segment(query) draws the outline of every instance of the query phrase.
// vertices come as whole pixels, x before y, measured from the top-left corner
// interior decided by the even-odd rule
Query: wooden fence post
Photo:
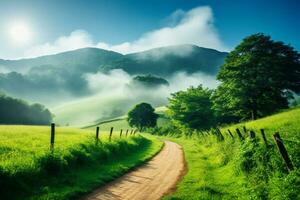
[[[243,126],[243,130],[246,135],[247,131],[247,130],[245,126]]]
[[[249,134],[250,138],[253,139],[255,138],[255,133],[252,129]]]
[[[98,141],[99,137],[99,126],[97,126],[96,129],[96,141]]]
[[[55,123],[51,123],[51,130],[50,145],[50,150],[52,154],[54,150],[54,146],[55,134]]]
[[[128,128],[126,131],[126,138],[128,134]]]
[[[243,139],[244,141],[244,138],[241,133],[239,129],[237,127],[236,130],[237,134],[242,142]]]
[[[219,128],[216,128],[219,140],[222,141],[224,141],[224,137]]]
[[[294,169],[293,165],[288,155],[288,153],[279,134],[277,131],[273,136],[278,149],[281,155],[282,159],[283,159],[288,170],[289,171],[290,171]]]
[[[120,137],[121,139],[122,135],[123,130],[121,128],[120,133]]]
[[[111,141],[113,131],[113,127],[112,126],[110,130],[109,141]]]
[[[265,134],[264,129],[260,129],[261,131],[262,136],[265,144],[266,146],[267,148],[268,146],[268,142]]]
[[[228,132],[232,138],[233,140],[234,138],[234,137],[230,130],[228,128]]]

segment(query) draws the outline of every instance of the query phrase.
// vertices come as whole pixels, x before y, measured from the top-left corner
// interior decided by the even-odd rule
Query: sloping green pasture
[[[225,141],[219,141],[215,135],[210,135],[203,133],[194,134],[190,137],[178,137],[180,138],[167,137],[183,146],[187,163],[188,173],[178,185],[177,191],[165,199],[185,199],[194,200],[224,199],[274,199],[278,200],[287,199],[289,200],[300,199],[300,109],[290,110],[257,120],[225,127],[220,129],[225,138]],[[295,168],[292,172],[288,172],[274,142],[273,135],[275,132],[279,132],[286,147]],[[261,136],[260,129],[264,127],[267,137],[269,146],[265,145]],[[246,139],[244,141],[240,141],[234,129],[239,128]],[[256,133],[256,139],[249,139],[249,130],[254,130]],[[234,139],[227,133],[228,128],[233,132]],[[247,133],[243,133],[243,125],[248,129]]]

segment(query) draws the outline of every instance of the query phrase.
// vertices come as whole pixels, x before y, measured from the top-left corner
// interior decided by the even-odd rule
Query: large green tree
[[[141,104],[137,104],[133,109],[128,112],[128,117],[127,119],[130,126],[138,128],[139,131],[141,131],[145,128],[155,127],[157,123],[158,114],[156,114],[154,109],[150,104],[146,103],[139,103]]]
[[[212,109],[212,103],[210,99],[212,92],[210,89],[204,88],[201,85],[197,87],[190,87],[185,91],[181,91],[171,94],[171,98],[169,98],[168,114],[175,125],[180,126],[186,128],[201,130],[205,130],[211,128],[215,122],[214,113]]]
[[[288,107],[288,100],[292,97],[292,93],[300,93],[300,54],[290,46],[279,41],[273,41],[269,36],[259,33],[245,38],[227,57],[216,78],[221,81],[221,85],[217,89],[214,95],[214,107],[219,116],[243,119],[255,119],[259,117],[267,115],[281,109]]]

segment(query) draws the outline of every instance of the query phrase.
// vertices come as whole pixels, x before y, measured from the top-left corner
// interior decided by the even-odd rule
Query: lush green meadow
[[[195,134],[190,138],[181,137],[177,138],[171,137],[164,137],[178,143],[183,146],[188,167],[188,171],[186,175],[178,185],[177,191],[165,199],[234,199],[288,199],[292,200],[296,199],[300,199],[300,173],[299,169],[300,165],[300,108],[291,110],[258,120],[222,128],[221,131],[225,137],[225,141],[218,141],[214,135],[203,136],[200,134]],[[276,130],[280,132],[295,168],[292,172],[288,173],[275,145],[272,136]],[[255,140],[251,140],[246,134],[242,132],[246,138],[245,142],[240,142],[234,130],[238,127],[241,128],[245,125],[249,129],[254,130],[257,136]],[[260,127],[265,129],[270,146],[267,148],[263,142],[259,131]],[[227,129],[230,129],[234,133],[235,141],[227,133]]]
[[[133,136],[126,138],[119,139],[119,132],[114,132],[111,143],[108,139],[108,131],[104,130],[100,131],[100,140],[96,144],[95,135],[95,129],[87,130],[64,127],[56,127],[55,144],[53,153],[49,151],[50,135],[50,127],[42,126],[0,126],[0,186],[1,198],[8,199],[71,199],[79,195],[90,191],[94,188],[116,178],[133,167],[140,164],[151,157],[160,150],[163,143],[153,137]]]

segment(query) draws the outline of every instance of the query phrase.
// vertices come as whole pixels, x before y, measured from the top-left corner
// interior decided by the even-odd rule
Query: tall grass
[[[0,126],[0,188],[1,198],[6,199],[69,199],[82,193],[89,191],[94,187],[113,179],[132,167],[140,163],[156,153],[161,148],[161,142],[143,137],[137,136],[120,139],[118,132],[113,138],[112,142],[108,142],[108,132],[100,132],[100,141],[96,144],[94,131],[59,127],[56,130],[54,153],[49,152],[50,128],[41,126]]]

